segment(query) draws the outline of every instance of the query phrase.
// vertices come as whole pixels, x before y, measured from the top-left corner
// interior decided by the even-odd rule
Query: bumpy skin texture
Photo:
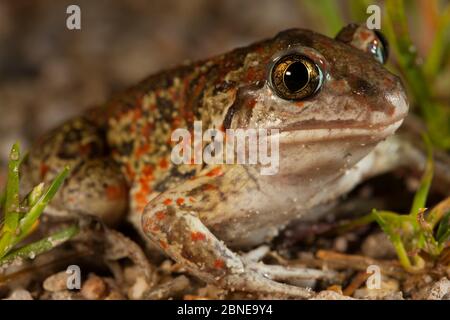
[[[228,248],[254,246],[270,239],[288,222],[319,208],[351,189],[362,178],[357,163],[372,150],[377,143],[393,133],[399,126],[408,109],[404,91],[398,79],[384,68],[367,49],[367,44],[377,40],[373,32],[356,28],[358,32],[345,32],[341,39],[332,39],[307,30],[293,29],[279,33],[276,37],[206,60],[186,65],[151,76],[108,102],[48,134],[33,148],[26,166],[35,182],[41,179],[50,180],[65,164],[73,167],[73,174],[52,206],[53,213],[85,213],[99,216],[111,223],[116,223],[126,211],[131,221],[162,250],[205,281],[244,290],[286,293],[301,296],[308,296],[304,290],[276,283],[268,279]],[[257,165],[174,165],[169,158],[174,143],[170,141],[171,134],[177,127],[192,130],[194,120],[201,120],[204,128],[275,128],[280,130],[280,167],[277,175],[262,176]],[[269,80],[271,67],[275,58],[293,52],[304,54],[319,66],[324,77],[321,89],[314,95],[300,101],[283,100],[274,93]],[[353,39],[352,34],[363,38]]]

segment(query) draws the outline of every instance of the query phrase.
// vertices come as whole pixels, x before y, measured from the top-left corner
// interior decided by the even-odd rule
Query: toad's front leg
[[[209,230],[204,223],[205,218],[203,214],[207,211],[216,210],[223,198],[223,192],[227,192],[226,187],[231,185],[233,190],[242,190],[246,185],[245,173],[237,169],[222,173],[218,167],[202,172],[199,176],[163,193],[149,203],[144,211],[142,222],[143,229],[147,236],[174,260],[181,264],[190,272],[206,282],[215,284],[226,289],[297,297],[306,298],[311,296],[311,292],[305,289],[276,282],[268,278],[249,264],[240,256],[232,251]]]

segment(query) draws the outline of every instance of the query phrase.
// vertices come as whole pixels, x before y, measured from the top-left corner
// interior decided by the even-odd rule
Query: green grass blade
[[[27,205],[29,208],[34,206],[43,194],[44,190],[44,183],[39,183],[38,185],[34,187],[27,197]]]
[[[20,153],[19,145],[15,143],[12,148],[10,154],[8,166],[8,173],[6,187],[6,193],[4,211],[4,223],[2,229],[0,241],[0,258],[4,256],[12,247],[13,245],[12,241],[16,234],[19,224],[20,213],[19,198],[19,175]]]
[[[16,242],[26,236],[30,232],[33,225],[38,219],[47,205],[54,196],[57,191],[67,176],[69,172],[69,168],[67,166],[53,181],[52,183],[43,195],[36,202],[33,207],[30,208],[29,211],[23,218],[20,222],[20,229],[21,233]]]
[[[5,229],[11,232],[15,232],[18,225],[18,217],[17,213],[19,212],[19,173],[20,153],[20,149],[17,143],[12,147],[9,159],[8,168],[8,174],[6,187],[5,212]]]
[[[389,215],[383,214],[382,211],[373,210],[372,214],[374,215],[375,220],[379,225],[383,231],[388,237],[395,249],[400,262],[403,267],[408,270],[412,268],[411,262],[404,247],[403,243],[399,234],[394,231],[389,221]]]
[[[8,264],[12,262],[17,259],[33,258],[38,255],[45,252],[50,250],[73,237],[78,233],[79,229],[75,224],[65,229],[57,232],[50,236],[25,246],[10,253],[4,257],[0,259],[0,266]]]
[[[418,106],[427,125],[431,139],[435,145],[445,149],[450,148],[450,127],[449,114],[445,107],[433,99],[429,83],[422,68],[417,63],[417,51],[409,35],[409,30],[405,13],[404,4],[404,0],[386,0],[386,13],[385,17],[384,30],[397,54],[399,64],[402,72]]]
[[[0,192],[0,209],[4,207],[5,206],[6,198],[6,188]],[[20,159],[18,164],[17,167],[21,167],[20,166],[24,160],[28,157],[28,153]]]
[[[370,213],[361,217],[348,221],[345,222],[340,224],[335,228],[332,230],[338,234],[342,234],[352,230],[359,227],[367,225],[375,221],[374,215]]]
[[[434,172],[433,153],[430,140],[427,136],[424,136],[424,139],[427,151],[427,158],[425,170],[421,179],[420,185],[418,189],[415,194],[412,206],[410,212],[410,216],[416,217],[421,209],[426,207],[426,202],[431,184]]]

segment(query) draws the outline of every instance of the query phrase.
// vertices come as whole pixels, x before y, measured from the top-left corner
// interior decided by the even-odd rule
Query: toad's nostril
[[[363,78],[355,77],[348,82],[351,89],[353,93],[359,95],[372,96],[377,95],[378,91],[375,86],[374,86],[364,79]]]

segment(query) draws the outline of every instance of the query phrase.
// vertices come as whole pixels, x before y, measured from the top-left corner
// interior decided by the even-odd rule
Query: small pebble
[[[445,277],[443,278],[433,284],[428,286],[421,290],[419,294],[416,298],[420,299],[429,300],[440,300],[447,299],[450,295],[450,281]]]
[[[399,288],[400,286],[397,280],[386,277],[382,277],[381,283],[381,287],[377,289],[378,288],[370,289],[366,287],[366,286],[355,291],[353,295],[354,298],[363,299],[373,299],[380,300],[385,299],[390,300],[397,296],[399,292]]]
[[[348,296],[343,295],[335,291],[331,290],[326,290],[319,292],[317,295],[310,299],[311,300],[354,300],[354,299]]]
[[[371,234],[364,240],[361,246],[362,253],[366,256],[376,259],[390,259],[396,257],[396,253],[394,248],[386,235],[382,232],[379,233]]]
[[[19,288],[21,289],[15,289],[13,292],[12,290],[11,294],[6,298],[2,300],[33,300],[33,298],[30,293],[29,291]]]
[[[107,293],[107,286],[104,280],[101,278],[93,274],[90,274],[88,278],[83,284],[81,290],[81,294],[85,299],[92,300],[97,300],[101,299],[105,297]]]
[[[333,246],[336,251],[341,252],[346,252],[348,247],[348,242],[346,238],[344,237],[337,237],[334,242]]]
[[[53,292],[55,292],[67,290],[67,279],[69,275],[64,270],[60,272],[52,275],[46,279],[43,283],[43,288],[48,291]]]

